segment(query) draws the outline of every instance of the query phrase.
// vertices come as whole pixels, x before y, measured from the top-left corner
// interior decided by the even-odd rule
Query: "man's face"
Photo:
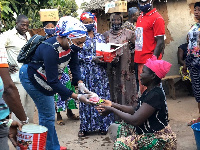
[[[29,20],[27,19],[20,19],[22,20],[17,23],[16,24],[16,28],[19,33],[19,34],[24,35],[28,30],[29,24]]]

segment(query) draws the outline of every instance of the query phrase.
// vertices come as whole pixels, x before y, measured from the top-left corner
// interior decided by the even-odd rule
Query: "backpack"
[[[38,46],[42,43],[46,44],[53,47],[55,50],[55,47],[51,44],[47,42],[43,41],[46,40],[46,36],[43,36],[36,34],[30,38],[27,42],[21,49],[19,54],[17,58],[17,61],[20,63],[28,64],[29,62],[33,62],[38,63],[35,61],[31,61],[32,58],[35,53],[36,50]],[[42,61],[37,61],[40,62]]]

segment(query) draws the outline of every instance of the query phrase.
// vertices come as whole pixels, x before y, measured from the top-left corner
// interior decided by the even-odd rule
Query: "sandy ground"
[[[178,150],[197,150],[196,145],[194,137],[193,131],[191,127],[187,126],[187,123],[194,118],[198,118],[198,113],[197,104],[194,98],[195,97],[191,97],[187,96],[187,92],[185,93],[181,93],[183,94],[177,93],[177,98],[178,99],[174,100],[167,98],[169,113],[170,124],[173,130],[177,135]],[[109,139],[108,135],[103,136],[96,133],[85,137],[83,138],[78,138],[77,134],[78,134],[80,121],[77,121],[69,120],[65,114],[66,114],[66,112],[62,112],[62,114],[65,124],[64,126],[60,126],[56,124],[56,128],[60,143],[61,146],[66,146],[68,150],[107,150],[105,149],[111,150],[112,148],[112,143]],[[14,150],[14,148],[10,143],[10,150]],[[73,110],[74,113],[78,115],[78,110]]]

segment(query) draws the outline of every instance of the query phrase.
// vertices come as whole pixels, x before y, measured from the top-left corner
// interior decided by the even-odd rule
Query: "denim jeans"
[[[19,75],[21,83],[27,92],[31,97],[35,103],[38,110],[39,118],[39,124],[48,128],[47,141],[46,146],[46,150],[60,150],[60,147],[57,135],[55,128],[55,110],[54,97],[52,96],[47,96],[42,93],[37,89],[34,86],[29,79],[27,71],[28,65],[26,64],[21,67]]]

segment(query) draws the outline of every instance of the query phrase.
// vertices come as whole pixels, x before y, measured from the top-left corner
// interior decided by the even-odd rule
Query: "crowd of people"
[[[163,18],[153,6],[154,0],[139,0],[138,5],[139,9],[136,7],[129,8],[127,21],[123,24],[123,17],[121,13],[113,13],[110,17],[110,29],[102,34],[98,33],[96,22],[96,16],[90,12],[83,12],[79,19],[69,16],[61,17],[58,22],[52,21],[43,22],[46,40],[38,46],[30,62],[26,64],[22,64],[17,61],[17,57],[21,49],[30,38],[30,34],[28,33],[29,21],[25,15],[19,15],[16,20],[16,26],[11,30],[7,31],[0,35],[0,134],[0,144],[3,149],[8,150],[8,133],[10,139],[14,146],[16,146],[16,130],[21,128],[23,125],[33,121],[33,115],[36,106],[38,112],[39,124],[48,128],[46,150],[63,150],[67,148],[60,146],[55,127],[55,117],[58,125],[65,125],[60,112],[67,110],[67,115],[69,119],[80,120],[80,128],[77,133],[78,137],[82,137],[91,132],[98,132],[103,135],[109,133],[111,139],[114,143],[113,150],[140,149],[168,149],[173,150],[177,149],[177,144],[176,135],[171,129],[168,118],[168,111],[165,93],[162,87],[161,79],[164,78],[169,71],[171,66],[169,62],[162,60],[164,52],[165,23]],[[200,36],[199,32],[200,24],[200,1],[194,4],[194,15],[198,22],[192,26],[187,36],[187,43],[180,45],[177,52],[178,62],[181,66],[180,71],[183,80],[187,81],[188,88],[189,92],[193,95],[198,103],[199,114],[200,112],[200,60],[199,56],[200,42]],[[96,56],[97,43],[106,43],[123,44],[123,53],[115,56],[111,63],[103,61],[103,56]],[[96,105],[88,99],[94,97],[98,97],[104,101],[98,105]],[[79,105],[79,116],[74,115],[71,109],[78,109]],[[188,123],[189,126],[200,121],[200,117]],[[12,112],[11,117],[8,115]]]

